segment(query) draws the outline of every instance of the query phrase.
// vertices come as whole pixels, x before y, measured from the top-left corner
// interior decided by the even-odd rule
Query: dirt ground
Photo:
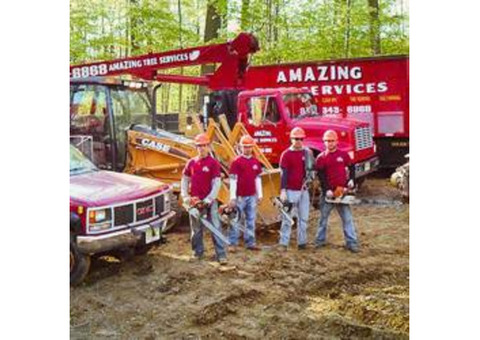
[[[221,267],[210,258],[214,254],[210,236],[205,234],[207,259],[200,262],[189,262],[190,248],[188,227],[179,227],[167,235],[168,242],[144,256],[137,256],[125,263],[109,257],[93,261],[90,274],[83,285],[70,289],[70,326],[72,339],[95,338],[134,339],[256,339],[260,338],[275,339],[406,339],[409,333],[409,208],[394,189],[388,186],[387,179],[367,179],[358,197],[363,199],[363,204],[353,206],[354,217],[361,244],[361,251],[355,255],[343,249],[343,237],[339,216],[333,211],[329,224],[328,245],[318,251],[311,246],[303,252],[296,249],[296,232],[292,233],[291,248],[285,253],[270,247],[278,241],[278,230],[263,231],[258,237],[258,243],[265,248],[259,252],[242,251],[228,256],[229,265]],[[317,228],[319,213],[312,211],[308,232],[311,243]]]

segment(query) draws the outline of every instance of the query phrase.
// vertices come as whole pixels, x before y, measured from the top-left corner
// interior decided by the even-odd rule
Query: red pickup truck
[[[170,210],[170,186],[157,181],[126,174],[100,170],[77,149],[70,144],[70,282],[73,286],[83,281],[89,271],[91,255],[107,253],[113,251],[128,248],[144,253],[154,246],[160,244],[162,232],[167,224],[168,219],[176,213]]]

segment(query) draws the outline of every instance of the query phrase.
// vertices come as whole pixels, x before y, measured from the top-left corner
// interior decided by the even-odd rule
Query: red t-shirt
[[[324,171],[327,183],[326,182],[327,190],[334,190],[337,186],[346,187],[347,181],[348,180],[346,168],[352,164],[350,156],[345,152],[338,149],[335,152],[329,153],[325,156],[324,152],[319,155],[316,160],[316,166],[319,171]]]
[[[280,160],[280,168],[287,170],[287,181],[286,188],[290,190],[301,190],[302,188],[303,181],[305,177],[305,149],[297,150],[293,150],[289,148],[282,153]]]
[[[187,164],[183,171],[183,175],[190,177],[191,186],[190,189],[190,195],[193,197],[198,197],[203,200],[210,192],[212,188],[212,181],[217,177],[221,177],[221,167],[219,162],[209,155],[209,156],[202,158],[197,157],[190,160]]]
[[[236,196],[252,196],[256,194],[255,180],[257,176],[262,173],[262,168],[260,162],[253,156],[249,158],[242,156],[238,156],[232,163],[230,169],[230,174],[237,175],[237,189]]]

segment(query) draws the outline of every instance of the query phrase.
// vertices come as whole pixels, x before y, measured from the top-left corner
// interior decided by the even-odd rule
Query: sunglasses
[[[324,142],[334,142],[337,140],[324,140]]]
[[[208,144],[203,144],[205,145],[196,145],[196,148],[202,148],[208,146]]]
[[[303,141],[303,138],[292,138],[292,140],[299,141]]]

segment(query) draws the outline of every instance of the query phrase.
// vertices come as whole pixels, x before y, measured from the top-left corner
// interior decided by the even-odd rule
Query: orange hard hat
[[[254,146],[255,144],[255,140],[249,135],[245,135],[241,137],[240,141],[240,145],[243,146]]]
[[[329,139],[338,140],[338,136],[336,132],[333,130],[326,130],[323,136],[323,140]]]
[[[305,132],[302,128],[298,127],[293,128],[290,133],[290,138],[305,138]]]
[[[210,144],[210,142],[209,138],[206,133],[202,133],[198,135],[194,138],[195,145],[203,145]]]

